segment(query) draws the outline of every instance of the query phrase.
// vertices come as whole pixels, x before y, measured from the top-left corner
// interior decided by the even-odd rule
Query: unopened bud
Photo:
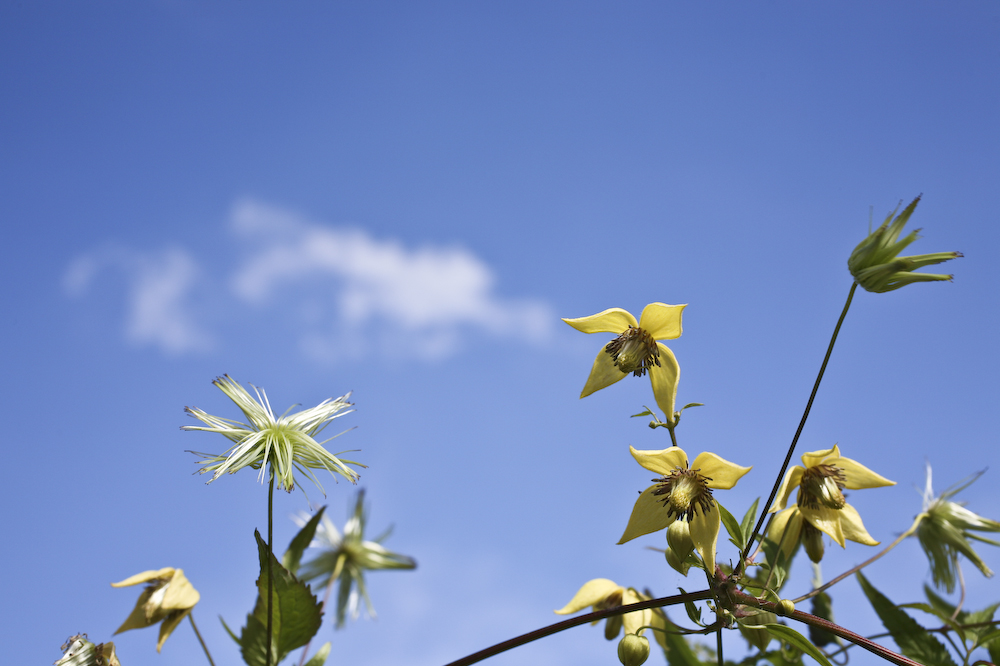
[[[776,612],[781,615],[786,616],[791,616],[795,609],[795,604],[791,600],[785,599],[781,599],[776,605]]]
[[[822,560],[825,550],[823,539],[823,533],[807,522],[803,522],[802,541],[804,548],[812,562],[818,563]]]
[[[649,641],[643,636],[639,636],[635,634],[626,634],[619,643],[618,648],[618,656],[621,663],[625,666],[641,666],[648,658],[650,652]]]

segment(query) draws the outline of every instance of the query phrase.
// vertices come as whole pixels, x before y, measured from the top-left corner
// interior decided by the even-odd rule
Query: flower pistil
[[[605,346],[605,352],[609,354],[615,366],[625,373],[631,372],[634,376],[644,376],[649,368],[653,366],[660,366],[659,349],[653,336],[647,331],[641,327],[629,325],[627,329],[611,342]]]

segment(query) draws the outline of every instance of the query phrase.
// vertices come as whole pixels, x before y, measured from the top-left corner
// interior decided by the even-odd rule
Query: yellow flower
[[[159,652],[167,638],[199,601],[200,595],[183,574],[182,570],[168,567],[158,570],[151,570],[138,574],[118,583],[112,583],[112,587],[124,587],[147,583],[130,615],[114,634],[132,629],[148,627],[161,622],[157,651]]]
[[[626,529],[618,543],[624,543],[637,537],[667,528],[678,519],[688,522],[690,537],[710,575],[714,575],[716,542],[720,526],[720,515],[711,489],[730,489],[751,469],[728,462],[715,454],[706,452],[698,455],[690,467],[686,453],[676,446],[659,451],[640,451],[630,447],[633,456],[641,466],[663,476],[643,492],[635,504]]]
[[[598,578],[585,583],[567,605],[554,612],[558,614],[569,614],[577,612],[589,606],[595,611],[608,609],[639,602],[649,598],[630,588],[624,588],[608,579]],[[647,609],[608,618],[605,629],[605,639],[612,640],[617,637],[623,625],[627,634],[634,634],[642,627],[651,624],[653,612]]]
[[[669,305],[657,302],[645,306],[638,323],[632,314],[620,308],[613,308],[588,317],[562,320],[583,333],[613,333],[619,335],[599,352],[580,397],[585,397],[622,379],[630,373],[637,377],[649,373],[656,402],[663,412],[667,423],[674,424],[674,407],[680,370],[675,357],[670,348],[656,341],[679,338],[682,332],[682,312],[686,305]]]
[[[842,457],[837,445],[830,449],[806,453],[802,456],[803,466],[793,466],[787,473],[778,492],[774,506],[769,511],[773,513],[784,509],[793,490],[798,489],[796,506],[802,518],[810,525],[828,535],[841,546],[845,548],[845,539],[868,545],[879,544],[867,532],[857,511],[847,503],[842,489],[861,489],[894,485],[896,484],[850,459]]]

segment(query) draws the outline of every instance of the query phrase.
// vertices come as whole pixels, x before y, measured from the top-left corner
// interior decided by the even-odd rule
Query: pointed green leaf
[[[760,497],[757,497],[745,514],[740,524],[741,532],[743,536],[743,544],[745,546],[752,532]]]
[[[225,630],[228,634],[239,646],[240,640],[235,634],[228,626],[222,616],[220,614],[219,618]]]
[[[943,644],[907,614],[898,608],[875,588],[869,582],[860,571],[855,574],[866,596],[888,631],[901,650],[902,654],[928,666],[956,666],[954,661]]]
[[[722,523],[725,527],[731,538],[731,542],[741,551],[744,546],[744,541],[740,525],[732,514],[720,503],[715,501],[720,513]]]
[[[282,565],[293,574],[297,574],[302,555],[312,541],[319,523],[325,510],[326,506],[322,506],[316,513],[302,528],[296,535],[291,542],[288,549],[284,554],[282,560]]]
[[[647,406],[642,412],[635,414],[631,415],[630,418],[641,417],[652,415],[653,413]]]
[[[686,613],[691,621],[700,626],[704,626],[701,620],[701,609],[695,605],[693,601],[687,600],[684,603]],[[678,588],[682,594],[687,594],[683,588]]]
[[[684,636],[674,633],[668,633],[661,631],[653,631],[656,640],[663,650],[668,666],[702,666],[702,662],[697,657]],[[664,616],[668,631],[679,629],[669,618]]]
[[[793,629],[784,625],[775,623],[765,625],[769,633],[773,636],[795,647],[811,657],[822,666],[833,666],[825,655],[803,635]]]
[[[331,650],[331,642],[327,642],[306,662],[305,666],[323,666]]]
[[[248,617],[240,641],[242,655],[248,666],[266,666],[266,633],[268,598],[268,560],[272,569],[273,585],[272,640],[272,665],[277,664],[291,651],[307,644],[320,628],[322,616],[321,606],[307,585],[299,580],[276,560],[257,530],[255,531],[261,568],[261,574],[257,581],[258,597],[254,610]]]

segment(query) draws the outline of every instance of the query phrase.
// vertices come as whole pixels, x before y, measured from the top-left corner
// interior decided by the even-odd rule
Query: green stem
[[[723,650],[722,633],[722,628],[720,627],[716,630],[717,642],[717,660],[718,666],[724,666]]]
[[[885,555],[906,538],[914,534],[918,526],[926,514],[920,514],[908,530],[900,535],[897,539],[879,553],[862,563],[848,570],[830,581],[806,594],[792,600],[796,604],[808,599],[822,592],[878,560]]]
[[[495,645],[450,663],[445,666],[467,666],[503,652],[576,626],[631,612],[681,603],[712,598],[712,590],[702,591],[643,601],[635,603],[589,613],[558,622]]]
[[[266,666],[271,666],[272,652],[273,610],[273,573],[272,569],[273,549],[273,501],[274,479],[274,471],[272,468],[271,472],[268,493],[268,549],[267,568],[268,584],[267,589],[268,595],[266,633]]]
[[[204,641],[197,627],[193,618],[193,613],[188,613],[188,617],[198,640],[202,648],[205,653],[209,663],[211,666],[215,666],[214,662]]]
[[[854,282],[851,287],[847,300],[833,333],[811,393],[799,424],[788,450],[784,461],[771,492],[753,532],[741,556],[736,573],[742,572],[745,567],[745,561],[757,535],[760,531],[786,472],[797,443],[808,417],[834,347],[839,332],[850,306],[858,284]]]

